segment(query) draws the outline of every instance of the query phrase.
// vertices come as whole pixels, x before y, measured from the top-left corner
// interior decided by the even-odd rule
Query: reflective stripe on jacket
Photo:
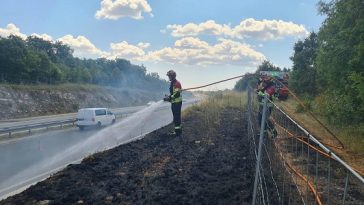
[[[182,93],[182,88],[180,83],[179,81],[175,79],[176,80],[171,81],[170,88],[170,97],[171,103],[177,103],[182,102],[182,96],[181,91]]]

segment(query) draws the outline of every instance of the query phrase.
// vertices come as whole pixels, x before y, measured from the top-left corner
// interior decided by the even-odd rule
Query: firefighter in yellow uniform
[[[171,83],[170,84],[170,95],[166,96],[163,101],[167,101],[171,102],[171,106],[175,131],[176,136],[180,136],[182,134],[181,119],[182,98],[182,87],[180,83],[176,78],[176,72],[172,70],[171,70],[167,72],[167,75]]]

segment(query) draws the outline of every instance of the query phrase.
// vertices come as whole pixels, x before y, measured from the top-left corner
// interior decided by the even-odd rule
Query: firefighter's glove
[[[171,100],[171,97],[169,95],[165,95],[165,98],[164,96],[163,101],[168,102],[172,101]]]
[[[273,100],[275,101],[275,100],[279,99],[279,93],[275,93],[273,96]]]
[[[264,97],[264,93],[262,91],[258,91],[257,95],[258,93],[258,96]]]

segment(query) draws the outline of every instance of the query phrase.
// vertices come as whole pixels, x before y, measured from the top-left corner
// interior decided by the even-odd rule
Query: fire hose
[[[304,110],[308,112],[310,116],[320,124],[328,133],[334,137],[337,142],[339,142],[340,146],[341,147],[334,146],[330,146],[339,149],[344,149],[344,145],[338,137],[326,126],[309,110],[307,108],[302,101],[285,85],[277,79],[273,78],[278,83],[289,91],[289,92],[293,97],[304,109]],[[241,75],[229,78],[215,82],[200,86],[187,88],[186,89],[182,89],[182,91],[186,91],[198,89],[206,87],[217,84],[228,81],[244,77],[245,76],[250,76],[254,77],[258,75],[256,74],[243,74],[245,75]]]

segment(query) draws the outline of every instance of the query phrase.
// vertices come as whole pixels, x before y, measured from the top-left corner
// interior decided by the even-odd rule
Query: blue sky
[[[317,0],[301,0],[297,1],[287,0],[270,1],[266,0],[170,0],[166,1],[158,0],[40,0],[35,1],[23,0],[2,0],[0,10],[0,36],[5,37],[10,34],[16,34],[25,37],[31,35],[37,35],[43,38],[54,41],[61,41],[74,49],[74,55],[83,58],[95,58],[99,57],[114,58],[125,58],[136,64],[144,64],[149,72],[158,72],[161,77],[165,78],[166,71],[170,69],[176,70],[178,78],[184,87],[195,86],[242,74],[249,71],[254,71],[262,60],[266,59],[281,67],[291,67],[292,63],[289,59],[293,52],[293,45],[298,39],[302,39],[311,31],[318,31],[324,17],[318,15],[316,6]],[[217,89],[232,88],[235,82],[228,82],[208,89]]]

